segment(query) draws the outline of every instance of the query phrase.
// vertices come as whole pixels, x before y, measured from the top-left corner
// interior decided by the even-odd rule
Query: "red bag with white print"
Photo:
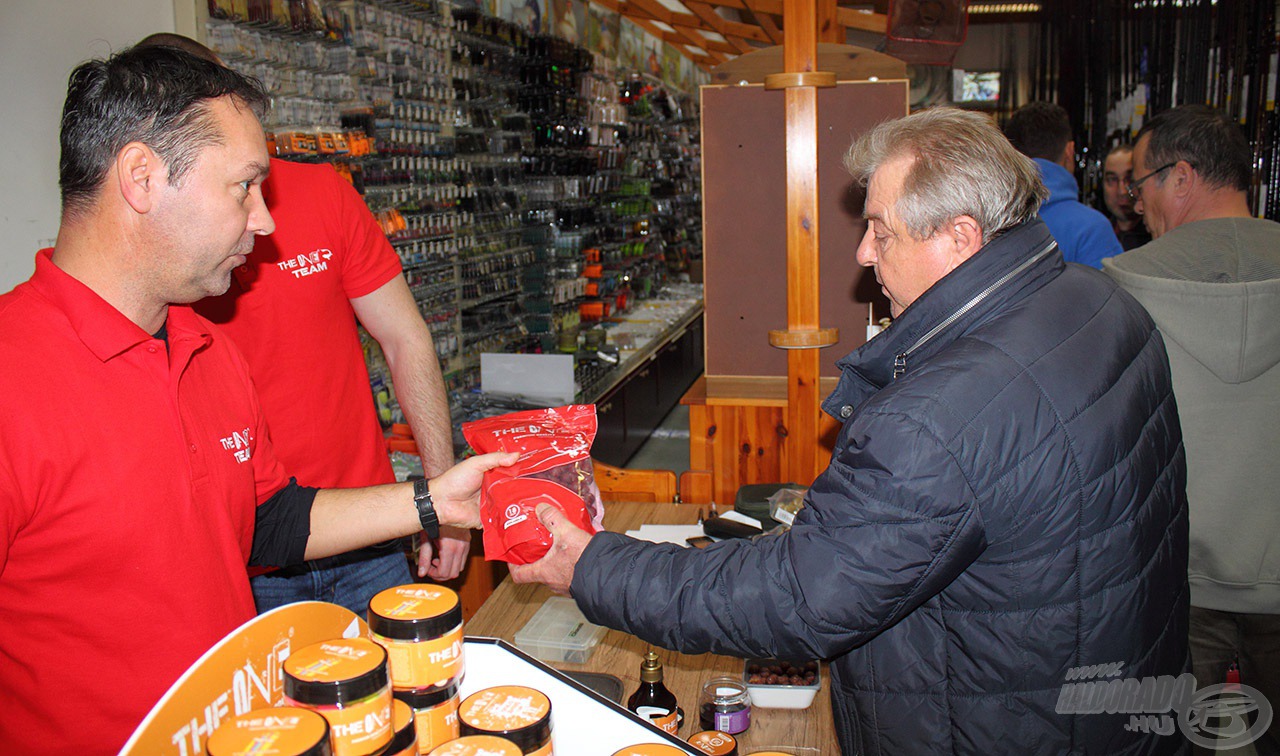
[[[518,451],[520,456],[513,465],[486,471],[481,493],[480,514],[486,559],[524,565],[541,559],[552,545],[552,536],[536,517],[537,504],[546,502],[560,509],[575,526],[594,534],[602,529],[603,508],[594,478],[590,452],[597,428],[595,405],[573,405],[554,408],[516,412],[465,423],[462,428],[466,440],[477,453]]]

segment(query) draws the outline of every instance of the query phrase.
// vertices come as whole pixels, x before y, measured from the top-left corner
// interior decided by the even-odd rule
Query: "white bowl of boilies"
[[[747,685],[753,706],[767,708],[804,709],[811,704],[820,687],[820,669],[817,661],[794,662],[772,659],[748,659],[744,665],[744,680]]]

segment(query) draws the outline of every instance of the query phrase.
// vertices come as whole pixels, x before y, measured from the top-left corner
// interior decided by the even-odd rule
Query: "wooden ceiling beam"
[[[673,20],[674,13],[655,0],[626,0],[625,5],[648,14],[651,18],[660,21],[669,25],[673,25]]]
[[[759,10],[778,16],[783,16],[785,4],[783,0],[703,0],[711,5],[735,8],[741,10],[750,10],[752,5]]]
[[[653,36],[671,45],[682,55],[705,69],[714,64],[709,55],[698,55],[686,49],[683,37],[673,32],[667,32],[654,24],[652,19],[633,16],[627,17]]]
[[[762,43],[766,45],[773,44],[762,28],[751,24],[725,20],[725,26],[730,35],[739,37],[743,39]]]
[[[836,20],[844,27],[880,34],[886,34],[888,18],[886,14],[876,13],[869,13],[847,8],[836,8]]]
[[[702,27],[692,27],[681,25],[673,25],[674,31],[688,42],[709,52],[722,52],[736,55],[740,52],[733,46],[726,42],[710,39],[701,34]]]
[[[738,53],[747,53],[755,49],[744,40],[730,33],[727,27],[726,20],[719,16],[708,3],[686,0],[682,3],[708,26],[717,33],[721,34]]]
[[[768,12],[756,7],[757,3],[756,0],[747,0],[747,11],[757,24],[765,33],[773,45],[778,45],[783,44],[783,35],[780,29]]]

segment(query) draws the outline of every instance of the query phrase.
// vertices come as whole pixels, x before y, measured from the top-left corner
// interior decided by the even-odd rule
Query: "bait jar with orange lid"
[[[686,751],[670,745],[664,744],[645,743],[629,746],[614,752],[613,756],[686,756]]]
[[[393,689],[420,689],[443,686],[460,677],[463,671],[462,608],[457,593],[445,587],[426,584],[411,584],[382,590],[370,600],[367,620],[371,638],[387,650]]]
[[[687,742],[698,750],[711,756],[738,756],[738,746],[736,738],[728,733],[716,730],[704,730],[689,737]]]
[[[519,746],[524,756],[552,756],[551,701],[544,693],[530,687],[511,685],[493,687],[481,690],[468,696],[459,707],[459,722],[462,735],[495,735],[509,740]]]
[[[413,710],[405,703],[399,700],[393,700],[392,706],[393,736],[391,741],[380,756],[419,756],[416,726],[416,721]]]
[[[444,744],[431,751],[428,756],[521,756],[521,749],[509,740],[495,736],[478,735],[462,737]]]
[[[305,646],[289,656],[283,666],[284,697],[286,704],[308,708],[321,714],[328,720],[331,730],[334,756],[367,756],[385,748],[393,736],[391,694],[385,650],[377,644],[361,638],[331,640]]]
[[[419,750],[420,754],[427,754],[435,747],[460,736],[458,720],[459,697],[456,684],[451,683],[442,687],[416,691],[395,690],[392,695],[398,700],[407,704],[415,713]]]
[[[325,717],[307,709],[292,707],[278,707],[254,710],[225,721],[206,741],[206,753],[210,756],[249,756],[267,752],[264,748],[276,756],[331,756],[330,727]]]

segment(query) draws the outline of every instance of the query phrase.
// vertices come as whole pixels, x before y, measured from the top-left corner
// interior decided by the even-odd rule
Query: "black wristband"
[[[414,501],[417,508],[420,523],[428,538],[433,539],[439,538],[440,532],[439,521],[428,486],[429,481],[425,478],[421,478],[414,481]]]

